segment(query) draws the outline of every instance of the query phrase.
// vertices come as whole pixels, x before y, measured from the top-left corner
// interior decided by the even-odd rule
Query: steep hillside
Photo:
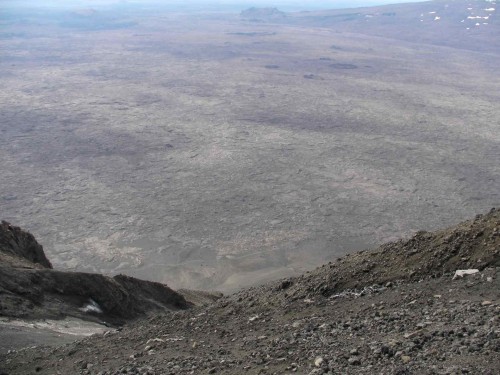
[[[425,277],[439,277],[459,269],[477,269],[482,270],[487,267],[500,267],[500,230],[499,225],[500,211],[492,210],[488,215],[477,215],[475,219],[461,224],[452,228],[434,232],[419,231],[412,238],[386,244],[373,251],[360,252],[340,258],[316,270],[301,277],[284,281],[283,287],[291,298],[303,298],[321,294],[327,297],[346,289],[358,289],[377,284],[383,284],[397,280],[405,280],[418,281]]]
[[[418,233],[413,238],[384,245],[375,250],[353,254],[305,275],[242,291],[204,307],[152,317],[145,321],[139,321],[118,332],[112,331],[55,349],[39,348],[12,352],[0,359],[5,371],[10,374],[44,373],[107,374],[372,374],[497,374],[500,369],[500,326],[498,318],[500,307],[500,210],[494,210],[451,228],[433,233]],[[468,276],[454,271],[464,268],[468,270]]]

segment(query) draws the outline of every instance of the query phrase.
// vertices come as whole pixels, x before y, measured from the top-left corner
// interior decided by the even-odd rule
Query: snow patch
[[[103,312],[101,308],[98,303],[93,300],[94,299],[89,299],[89,302],[83,307],[80,310],[86,313],[93,313],[102,314]]]
[[[49,331],[61,334],[80,336],[90,336],[96,334],[101,334],[107,332],[115,332],[104,325],[75,318],[71,318],[67,317],[61,320],[54,320],[48,319],[28,321],[12,319],[4,317],[0,317],[0,327],[15,327],[17,331],[20,328],[26,328],[32,330],[36,333],[43,331]]]
[[[441,19],[441,17],[437,16],[433,19],[436,21]]]

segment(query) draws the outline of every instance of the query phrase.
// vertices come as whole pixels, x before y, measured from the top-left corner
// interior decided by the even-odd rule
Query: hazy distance
[[[303,1],[293,0],[278,0],[274,1],[260,0],[240,0],[224,0],[220,1],[206,0],[183,1],[179,0],[168,0],[164,1],[160,0],[40,0],[4,0],[0,8],[5,7],[45,7],[56,8],[89,7],[96,8],[114,6],[135,6],[139,7],[143,6],[154,7],[165,10],[165,9],[181,11],[235,11],[245,9],[251,7],[276,7],[284,11],[316,10],[321,9],[332,9],[349,8],[390,4],[414,2],[419,1],[385,0],[356,0],[352,1],[338,0],[307,0]]]

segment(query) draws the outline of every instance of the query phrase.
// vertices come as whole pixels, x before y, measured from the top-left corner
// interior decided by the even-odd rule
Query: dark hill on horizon
[[[211,304],[183,311],[154,315],[145,320],[139,320],[118,331],[111,331],[57,348],[35,348],[14,350],[0,358],[0,369],[8,374],[57,373],[114,375],[171,374],[374,374],[497,374],[500,369],[500,324],[498,317],[500,306],[500,210],[494,210],[452,227],[434,232],[419,232],[411,238],[386,244],[376,249],[346,256],[301,276],[281,280],[226,296]]]

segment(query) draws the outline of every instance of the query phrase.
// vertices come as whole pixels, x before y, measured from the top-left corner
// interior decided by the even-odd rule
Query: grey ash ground
[[[500,210],[493,211],[451,228],[432,233],[419,233],[410,239],[388,244],[371,251],[360,252],[337,260],[304,275],[241,291],[203,307],[153,316],[125,327],[119,331],[108,332],[57,348],[40,348],[15,351],[1,358],[5,373],[18,374],[293,374],[497,374],[500,370]],[[476,274],[455,278],[455,269],[479,269]]]

